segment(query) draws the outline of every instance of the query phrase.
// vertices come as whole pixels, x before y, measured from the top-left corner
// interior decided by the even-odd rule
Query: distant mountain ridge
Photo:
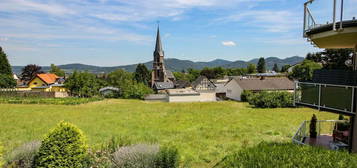
[[[222,59],[216,59],[212,61],[206,62],[196,62],[188,60],[183,60],[172,58],[168,58],[170,59],[165,59],[166,68],[172,71],[179,71],[186,70],[190,68],[197,69],[202,69],[205,67],[216,67],[220,66],[226,68],[245,68],[249,64],[257,64],[258,59],[253,59],[249,61],[240,61],[242,60],[234,61],[230,61]],[[82,64],[78,63],[71,64],[59,65],[59,67],[67,72],[72,72],[75,70],[82,71],[86,71],[94,73],[106,73],[111,72],[117,69],[123,69],[130,72],[134,72],[136,68],[137,64],[125,65],[121,66],[105,67],[89,65]],[[275,63],[280,67],[287,64],[293,65],[302,62],[304,59],[304,57],[295,56],[282,59],[275,57],[271,57],[265,58],[267,69],[271,69]],[[13,72],[20,75],[23,66],[13,66]],[[152,61],[144,63],[149,69],[152,69]],[[50,70],[50,66],[42,66],[42,70],[46,72]]]

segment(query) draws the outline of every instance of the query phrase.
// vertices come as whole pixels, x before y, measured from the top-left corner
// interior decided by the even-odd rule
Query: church
[[[161,40],[159,27],[158,26],[157,33],[155,49],[153,53],[153,62],[152,77],[151,82],[152,88],[158,92],[163,91],[174,88],[175,77],[174,76],[172,72],[166,69],[164,62],[164,53]]]

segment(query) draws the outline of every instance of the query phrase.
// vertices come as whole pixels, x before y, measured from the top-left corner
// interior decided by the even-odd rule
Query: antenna
[[[157,25],[159,29],[160,22],[161,21],[157,20]]]

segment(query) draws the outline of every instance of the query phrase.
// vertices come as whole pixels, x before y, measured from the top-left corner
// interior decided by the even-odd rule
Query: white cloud
[[[233,47],[231,46],[236,46],[236,43],[233,41],[222,41],[222,45],[227,46]]]
[[[2,0],[0,3],[0,9],[1,11],[12,12],[27,12],[34,11],[41,12],[49,14],[58,15],[73,14],[76,12],[75,11],[61,5],[53,3],[40,3],[28,0]]]

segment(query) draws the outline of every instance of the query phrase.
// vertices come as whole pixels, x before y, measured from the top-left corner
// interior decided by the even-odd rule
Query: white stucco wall
[[[238,84],[235,80],[232,80],[228,82],[225,86],[227,90],[226,93],[226,97],[234,100],[241,101],[241,94],[243,93],[243,89],[240,88]]]
[[[171,96],[173,95],[168,96],[168,101],[171,102],[209,102],[216,101],[216,96],[215,92],[202,92],[204,93],[200,93],[200,95],[195,95],[175,96]]]

